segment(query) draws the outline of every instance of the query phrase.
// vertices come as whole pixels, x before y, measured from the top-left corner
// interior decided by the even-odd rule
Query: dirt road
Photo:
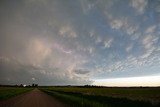
[[[5,101],[1,101],[0,103],[0,107],[64,107],[66,106],[52,97],[37,89],[34,89],[34,90],[28,93],[21,95],[15,97]]]

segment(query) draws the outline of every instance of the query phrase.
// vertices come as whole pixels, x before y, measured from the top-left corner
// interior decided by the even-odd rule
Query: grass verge
[[[33,90],[33,88],[27,88],[23,87],[25,88],[21,87],[0,87],[0,100],[5,100],[18,95],[29,91]]]
[[[160,105],[158,104],[154,105],[148,101],[132,100],[125,98],[117,98],[105,96],[95,95],[88,95],[76,92],[76,93],[71,92],[67,92],[60,90],[60,91],[52,89],[53,88],[42,88],[41,90],[47,93],[48,94],[53,96],[62,101],[70,106],[75,107],[80,107],[84,106],[91,107],[120,107],[118,106],[127,107],[159,107]]]

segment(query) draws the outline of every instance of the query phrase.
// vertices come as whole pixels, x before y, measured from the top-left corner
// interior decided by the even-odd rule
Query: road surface
[[[1,101],[0,103],[0,107],[65,107],[65,105],[58,101],[54,98],[51,96],[50,96],[43,92],[37,89],[34,89],[33,91],[23,94],[7,100],[5,101]]]

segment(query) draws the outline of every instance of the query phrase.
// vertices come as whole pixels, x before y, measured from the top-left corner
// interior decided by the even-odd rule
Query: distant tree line
[[[34,83],[31,85],[20,84],[12,85],[0,85],[0,87],[38,87],[38,84],[34,84]]]

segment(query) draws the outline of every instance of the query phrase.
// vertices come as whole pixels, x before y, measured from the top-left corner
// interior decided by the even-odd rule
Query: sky
[[[40,85],[83,85],[87,84],[92,85],[117,86],[160,86],[160,0],[1,0],[0,3],[0,84],[28,84],[37,83]]]

